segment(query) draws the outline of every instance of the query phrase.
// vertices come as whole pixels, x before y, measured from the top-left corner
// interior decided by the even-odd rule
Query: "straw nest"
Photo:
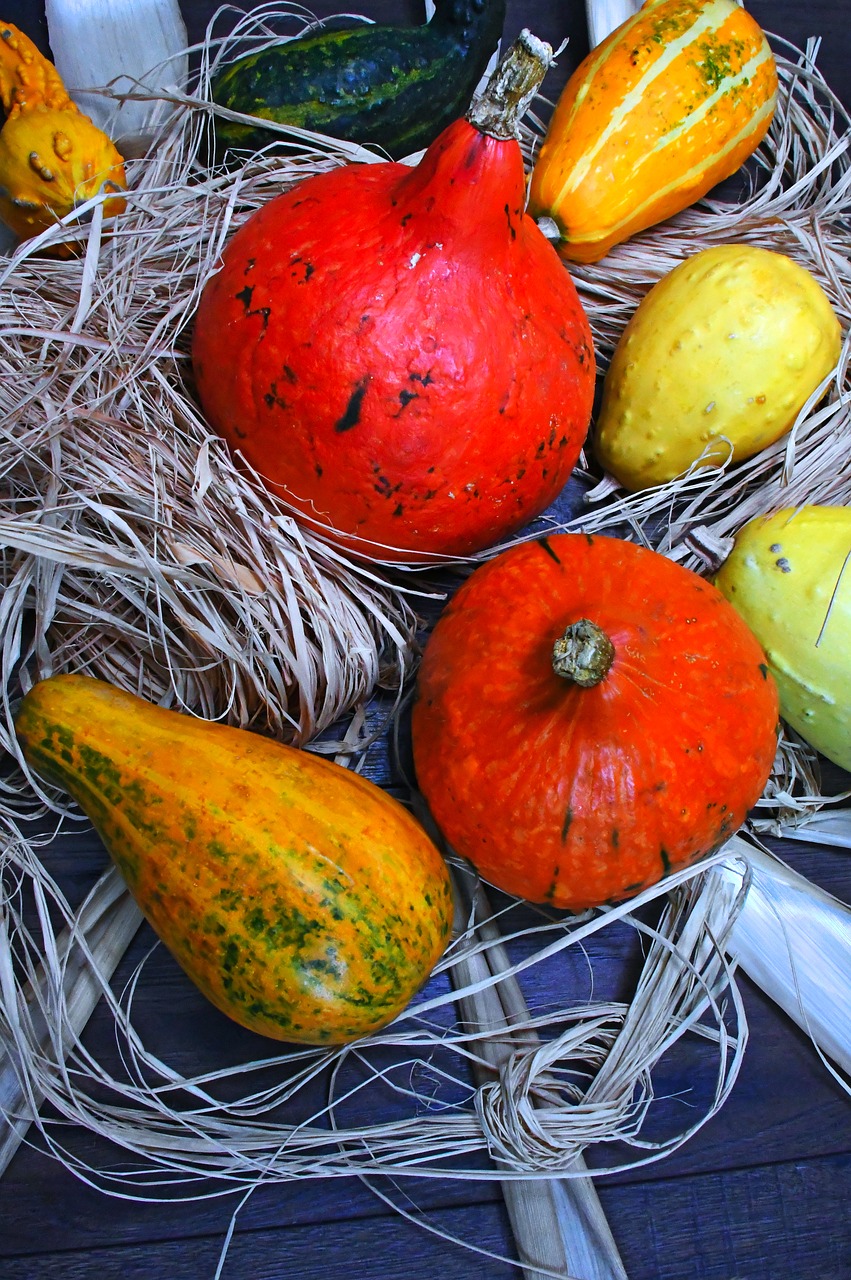
[[[426,990],[406,1014],[379,1036],[339,1052],[277,1050],[271,1059],[212,1065],[187,1078],[142,1040],[133,1023],[133,998],[147,978],[140,952],[115,986],[110,978],[140,921],[114,872],[107,872],[81,903],[69,900],[52,871],[50,841],[29,835],[23,819],[58,802],[12,766],[3,778],[3,898],[0,919],[0,1021],[7,1050],[0,1062],[0,1100],[19,1135],[48,1098],[51,1118],[36,1119],[41,1142],[93,1184],[122,1195],[213,1194],[267,1180],[371,1173],[469,1177],[581,1176],[580,1154],[594,1144],[608,1142],[606,1168],[645,1162],[670,1152],[721,1105],[735,1079],[748,1032],[723,945],[737,905],[701,867],[682,874],[627,906],[565,920],[505,902],[496,917],[465,869],[457,868],[460,911],[457,936]],[[199,415],[188,374],[187,337],[198,295],[228,234],[283,185],[362,154],[295,135],[234,173],[206,169],[208,48],[197,92],[184,100],[150,157],[132,162],[129,210],[107,229],[95,206],[80,259],[50,262],[26,246],[0,262],[0,412],[3,746],[16,755],[11,716],[20,691],[50,672],[82,669],[170,706],[349,755],[360,766],[377,690],[393,705],[416,663],[420,597],[435,593],[431,579],[355,565],[304,528],[233,461]],[[846,331],[851,323],[849,120],[807,57],[789,49],[780,60],[783,100],[745,191],[729,203],[708,201],[617,249],[601,265],[574,269],[603,367],[638,300],[663,274],[699,247],[743,240],[792,255],[822,282]],[[580,500],[545,517],[554,526],[620,532],[705,572],[749,516],[799,502],[851,502],[848,342],[823,400],[806,406],[790,435],[749,462],[720,470],[696,466],[685,480],[629,497],[583,464],[576,475]],[[649,1137],[656,1069],[682,1036],[696,1029],[714,1046],[702,1110],[683,1133]],[[630,999],[568,1001],[565,965],[603,927],[641,935],[646,956]],[[817,763],[801,742],[787,741],[763,801],[774,817],[821,803]],[[88,1164],[65,1135],[68,1120],[102,1135],[123,1148],[122,1166]],[[118,1063],[96,1061],[80,1036],[95,1003],[115,1023]],[[527,978],[552,965],[548,1001],[528,996]],[[372,1123],[350,1123],[350,1102],[373,1091]],[[641,906],[663,893],[665,906],[651,925]]]

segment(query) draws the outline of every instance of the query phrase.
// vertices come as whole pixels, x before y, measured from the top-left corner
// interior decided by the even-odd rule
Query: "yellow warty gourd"
[[[700,458],[714,465],[752,457],[790,429],[802,407],[836,365],[841,349],[840,323],[824,290],[811,273],[785,255],[747,245],[723,245],[696,253],[662,279],[642,300],[620,338],[607,373],[593,444],[598,462],[627,489],[636,491],[671,480]]]
[[[748,522],[735,538],[734,548],[716,575],[716,585],[743,617],[762,644],[779,691],[781,717],[815,749],[846,770],[851,770],[851,507],[812,504],[799,509],[790,508]]]
[[[119,193],[127,187],[122,158],[110,139],[72,102],[56,70],[24,33],[8,23],[0,25],[0,100],[6,119],[0,131],[0,218],[22,239],[29,239],[55,223],[101,191],[116,193],[104,203],[104,216],[113,217],[126,207]]]

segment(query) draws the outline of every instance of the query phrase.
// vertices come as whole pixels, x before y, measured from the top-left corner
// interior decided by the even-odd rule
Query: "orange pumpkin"
[[[516,545],[473,573],[439,620],[425,648],[413,717],[413,748],[418,783],[446,840],[493,884],[514,895],[575,910],[629,898],[674,870],[691,865],[733,835],[763,790],[775,756],[778,696],[759,642],[714,585],[659,554],[616,538],[565,534]]]
[[[568,81],[556,107],[532,175],[529,210],[536,216],[549,215],[560,230],[559,253],[570,261],[593,262],[633,234],[666,219],[695,202],[719,182],[736,172],[761,141],[771,122],[776,102],[777,70],[767,40],[757,22],[733,0],[650,0],[587,56]]]

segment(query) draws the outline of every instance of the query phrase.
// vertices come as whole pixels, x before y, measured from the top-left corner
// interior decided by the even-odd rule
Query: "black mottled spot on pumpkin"
[[[429,368],[424,375],[416,372],[409,373],[409,380],[419,382],[423,387],[430,385],[433,381],[431,374],[431,370]]]
[[[419,393],[410,391],[403,388],[399,393],[399,399],[402,411],[412,401],[419,398]]]
[[[536,540],[542,548],[557,564],[561,564],[560,558],[554,550],[548,538],[546,537],[541,537]]]
[[[592,535],[587,533],[583,536],[585,536],[586,542],[589,546],[594,544],[594,539]]]
[[[321,478],[323,474],[323,468],[319,463],[315,463],[314,466],[315,473],[318,478]]]
[[[561,838],[562,842],[566,841],[573,819],[572,807],[568,806],[564,818],[561,831]]]
[[[256,259],[252,257],[247,260],[246,265],[244,269],[244,274],[246,274],[254,268],[256,264]]]
[[[399,224],[403,227],[409,222],[413,215],[413,212],[408,212],[402,217]]]
[[[351,394],[344,413],[335,425],[335,431],[341,433],[349,430],[356,426],[360,420],[361,407],[370,378],[366,377],[358,382]]]
[[[762,675],[763,679],[767,680],[769,673],[767,665],[763,663],[759,663],[758,668]]]
[[[283,372],[286,379],[291,383],[295,383],[298,381],[298,377],[295,371],[288,365],[284,363],[283,368]]]
[[[395,517],[399,517],[403,515],[404,511],[403,503],[398,503],[394,510],[392,514]]]
[[[242,429],[238,426],[232,424],[231,431],[236,437],[240,439],[244,439],[247,437],[247,433]]]
[[[611,834],[611,840],[613,848],[619,848],[619,841],[620,837],[618,828],[613,828]]]
[[[246,314],[250,313],[251,302],[253,297],[254,286],[247,285],[235,295],[235,301],[241,303]]]
[[[504,211],[506,215],[509,231],[512,239],[516,239],[516,229],[513,224],[511,211],[509,205],[506,203],[504,207]]]
[[[672,870],[672,865],[669,854],[663,846],[660,850],[660,857],[663,868],[663,876],[669,876]]]

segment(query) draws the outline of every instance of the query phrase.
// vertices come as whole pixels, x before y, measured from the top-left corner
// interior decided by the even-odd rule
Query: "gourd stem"
[[[589,619],[581,618],[567,627],[562,637],[554,642],[552,656],[553,671],[559,676],[585,688],[593,687],[603,680],[611,667],[615,653],[614,645],[602,629]]]
[[[528,108],[552,62],[553,52],[552,47],[524,28],[491,76],[481,95],[474,101],[467,115],[468,121],[483,133],[501,140],[517,139],[519,135],[519,123]]]

